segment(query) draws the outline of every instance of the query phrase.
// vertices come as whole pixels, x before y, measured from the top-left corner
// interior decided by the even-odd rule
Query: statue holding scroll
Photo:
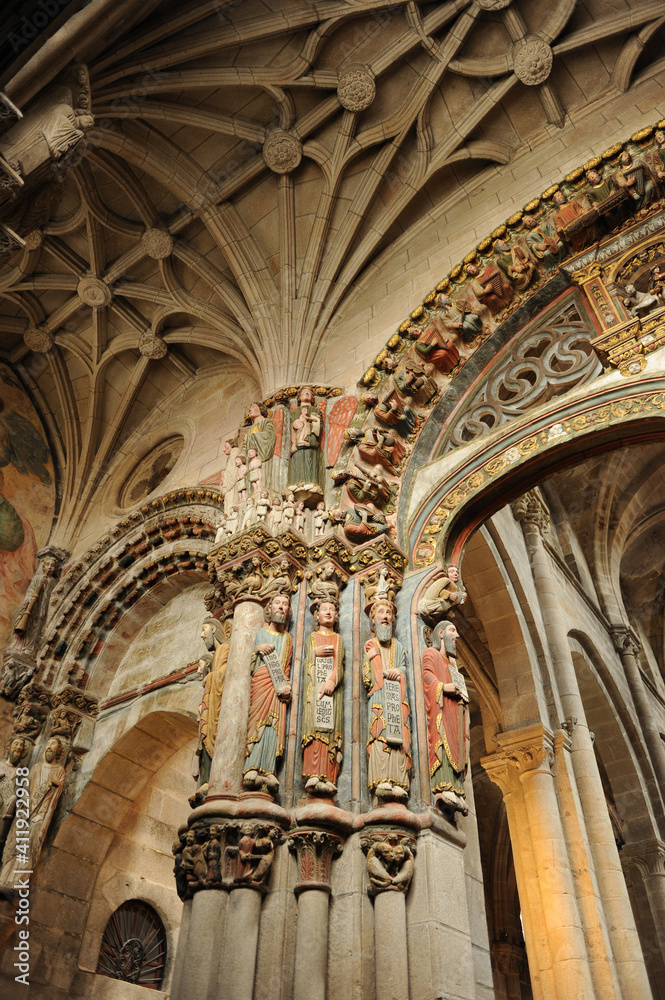
[[[423,680],[427,717],[431,792],[435,795],[435,803],[444,810],[460,811],[465,816],[468,812],[464,782],[467,767],[469,723],[468,716],[468,696],[464,678],[457,667],[455,655],[458,633],[454,624],[446,620],[437,622],[432,631],[432,647],[425,650],[422,657]]]
[[[373,636],[365,644],[362,668],[363,681],[368,694],[368,784],[370,791],[381,801],[403,801],[407,800],[410,784],[411,758],[410,710],[407,699],[406,678],[406,655],[403,645],[393,637],[394,621],[394,609],[391,601],[379,598],[371,607],[370,618]]]
[[[313,603],[315,629],[307,638],[305,648],[304,681],[304,699],[302,719],[303,775],[308,793],[333,797],[337,791],[337,780],[342,758],[343,736],[343,687],[344,644],[342,638],[335,630],[338,618],[337,601],[324,599]]]
[[[291,698],[290,672],[293,646],[291,637],[287,630],[290,616],[290,601],[288,595],[280,593],[272,597],[265,610],[265,624],[255,635],[255,649],[251,664],[251,686],[246,757],[243,776],[243,786],[249,790],[266,792],[274,796],[280,790],[276,772],[284,753],[286,732],[286,706]]]

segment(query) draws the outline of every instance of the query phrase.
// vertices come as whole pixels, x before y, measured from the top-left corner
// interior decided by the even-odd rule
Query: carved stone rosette
[[[288,842],[289,850],[296,855],[298,866],[298,882],[294,888],[296,896],[305,890],[318,889],[330,893],[330,877],[332,861],[342,853],[344,842],[341,836],[330,831],[312,828],[314,829],[299,829],[289,835]]]
[[[382,892],[391,891],[406,894],[410,886],[414,868],[414,860],[416,853],[416,838],[414,834],[395,828],[373,829],[361,838],[361,846],[367,857],[367,867],[369,883],[368,892],[371,898]]]
[[[198,891],[206,889],[223,889],[229,891],[235,888],[250,888],[265,894],[276,847],[285,841],[285,833],[276,824],[260,819],[242,820],[196,821],[173,846],[175,861],[174,871],[177,891],[182,900],[189,899]]]

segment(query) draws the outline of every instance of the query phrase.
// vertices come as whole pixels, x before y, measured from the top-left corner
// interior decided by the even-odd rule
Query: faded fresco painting
[[[14,620],[38,563],[37,552],[48,540],[55,504],[54,469],[47,442],[36,411],[17,379],[8,367],[0,364],[0,649],[7,645],[12,633]]]

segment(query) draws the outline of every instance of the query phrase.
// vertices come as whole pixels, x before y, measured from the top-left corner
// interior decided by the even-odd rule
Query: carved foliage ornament
[[[514,71],[519,81],[528,86],[535,86],[544,82],[549,76],[552,68],[553,58],[551,47],[543,40],[535,36],[531,36],[528,38],[517,42],[513,49]]]
[[[172,253],[174,243],[171,235],[167,230],[158,228],[147,228],[143,234],[141,240],[141,244],[147,255],[154,259],[159,260],[166,258]]]
[[[296,895],[307,889],[320,889],[330,892],[330,873],[332,860],[341,854],[343,849],[343,840],[339,835],[323,830],[299,830],[289,836],[288,847],[297,856],[298,866],[298,884],[293,888]]]
[[[296,169],[302,160],[302,143],[292,134],[280,128],[271,132],[266,139],[263,148],[263,155],[266,165],[274,172],[280,174],[287,174]]]
[[[371,74],[363,68],[355,68],[349,70],[342,75],[338,83],[337,94],[341,104],[347,110],[354,112],[362,111],[369,107],[374,99],[376,91],[375,83]]]
[[[167,353],[168,349],[167,345],[163,339],[149,331],[141,334],[139,338],[139,351],[142,356],[154,360],[158,360],[164,357]]]
[[[50,351],[54,343],[54,337],[48,330],[35,327],[29,327],[24,333],[23,338],[25,345],[31,350],[37,353],[46,353]]]

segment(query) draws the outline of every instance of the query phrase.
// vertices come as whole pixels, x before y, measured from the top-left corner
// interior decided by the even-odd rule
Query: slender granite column
[[[661,794],[665,794],[665,749],[645,686],[636,655],[639,649],[639,642],[631,629],[625,626],[613,626],[611,634],[616,648],[619,654],[633,698],[638,719],[649,753]]]
[[[649,844],[632,845],[621,852],[625,863],[632,863],[639,871],[643,881],[653,920],[655,931],[662,956],[665,962],[665,844],[659,841],[655,841]]]
[[[263,604],[257,600],[241,597],[234,607],[233,624],[216,740],[211,768],[209,798],[216,795],[235,796],[242,792],[242,772],[245,756],[250,699],[251,680],[250,665],[254,649],[254,636],[264,621]]]
[[[516,519],[521,522],[563,709],[566,717],[578,719],[571,735],[571,756],[585,823],[589,834],[589,843],[619,983],[623,1000],[648,1000],[652,996],[606,804],[601,781],[585,716],[570,649],[557,585],[551,570],[551,563],[542,536],[549,526],[549,514],[537,491],[531,491],[515,502],[513,508]],[[589,956],[593,970],[601,969],[608,958],[598,948],[597,940],[592,937],[589,942]]]
[[[409,970],[407,941],[406,896],[412,880],[416,850],[416,835],[408,826],[392,824],[388,826],[371,826],[361,839],[362,848],[366,854],[370,896],[374,901],[374,928],[376,995],[383,1000],[402,1000],[409,996]]]

